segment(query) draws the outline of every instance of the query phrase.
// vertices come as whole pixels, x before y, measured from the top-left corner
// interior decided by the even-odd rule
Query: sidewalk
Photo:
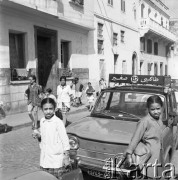
[[[20,113],[6,116],[6,118],[0,120],[0,124],[9,124],[7,125],[12,126],[12,130],[15,130],[23,127],[30,126],[31,126],[31,120],[28,115],[28,112],[23,112],[25,113]],[[88,110],[86,106],[87,106],[88,102],[87,104],[87,99],[85,95],[83,95],[82,98],[82,105],[78,107],[75,107],[71,106],[71,108],[69,112],[69,114],[73,114],[81,112],[86,111]],[[43,113],[41,109],[40,109],[38,113],[38,117],[39,121],[43,116]]]

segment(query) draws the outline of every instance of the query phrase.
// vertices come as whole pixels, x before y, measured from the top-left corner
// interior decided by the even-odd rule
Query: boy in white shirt
[[[60,79],[60,85],[58,85],[57,90],[57,110],[58,108],[61,112],[63,117],[63,121],[64,125],[66,125],[67,115],[67,114],[70,110],[70,101],[72,96],[72,92],[70,86],[68,85],[66,85],[66,78],[65,76],[61,76]]]

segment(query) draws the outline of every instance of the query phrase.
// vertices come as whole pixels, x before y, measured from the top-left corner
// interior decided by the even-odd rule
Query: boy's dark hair
[[[160,104],[161,108],[163,105],[163,103],[161,99],[158,95],[152,95],[154,96],[150,96],[147,100],[147,108],[150,108],[151,104],[156,103]]]
[[[63,78],[66,82],[66,76],[61,76],[60,79],[61,82],[62,80]]]
[[[49,103],[53,105],[55,110],[56,107],[56,104],[54,100],[55,99],[49,98],[44,98],[41,102],[41,108],[43,108],[44,104]]]
[[[51,88],[47,88],[46,91],[46,92],[51,93],[52,93],[52,89]]]
[[[91,82],[88,82],[88,85],[91,85]]]
[[[37,76],[33,75],[28,76],[31,77],[36,83],[36,77]]]

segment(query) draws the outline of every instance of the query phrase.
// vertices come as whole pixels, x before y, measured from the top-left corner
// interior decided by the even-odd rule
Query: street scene
[[[5,180],[58,180],[89,180],[108,179],[112,180],[164,179],[178,179],[178,46],[178,0],[20,0],[0,0],[0,7],[0,152],[0,179]]]
[[[7,179],[11,179],[17,176],[34,171],[39,169],[40,150],[38,141],[32,138],[31,134],[32,132],[31,127],[27,124],[23,123],[23,127],[19,127],[15,130],[8,133],[2,134],[1,133],[0,140],[0,158],[1,156],[0,163],[1,161],[0,170],[0,179],[6,180]],[[88,111],[83,111],[69,116],[69,120],[75,121],[89,114]],[[17,116],[21,119],[23,117]],[[74,118],[71,117],[73,116]]]

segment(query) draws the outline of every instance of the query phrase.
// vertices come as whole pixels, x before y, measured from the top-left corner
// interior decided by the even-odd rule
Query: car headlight
[[[71,151],[72,150],[77,150],[79,147],[79,142],[77,137],[73,136],[69,136],[69,142]]]

